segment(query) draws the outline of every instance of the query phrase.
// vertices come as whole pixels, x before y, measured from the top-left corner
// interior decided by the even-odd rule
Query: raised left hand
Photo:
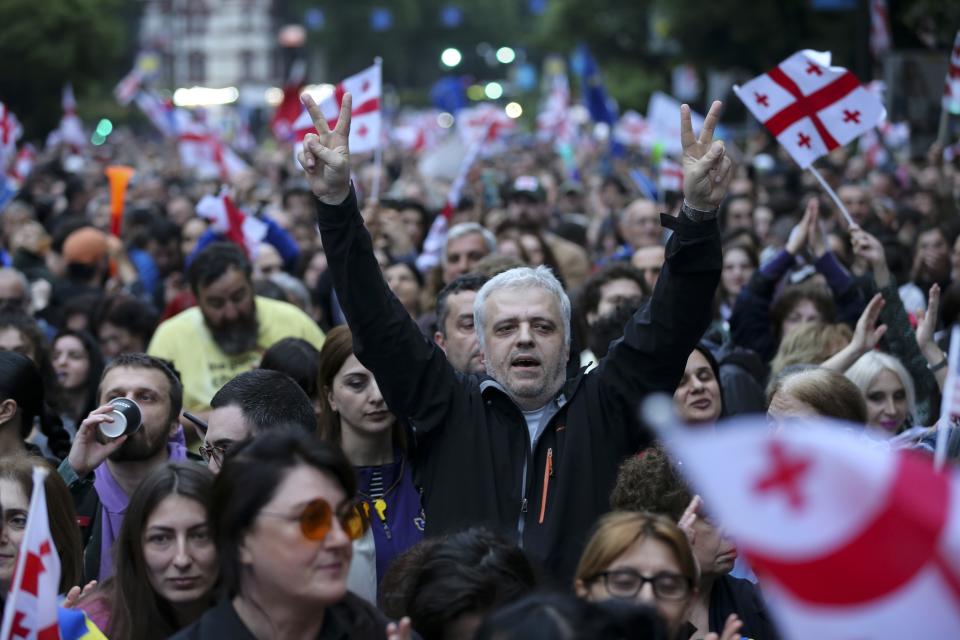
[[[726,156],[723,141],[714,141],[713,136],[722,106],[721,101],[714,101],[705,119],[699,138],[694,135],[689,105],[681,105],[681,140],[683,151],[682,161],[684,174],[684,197],[689,206],[702,211],[713,211],[718,209],[733,176],[733,162]]]

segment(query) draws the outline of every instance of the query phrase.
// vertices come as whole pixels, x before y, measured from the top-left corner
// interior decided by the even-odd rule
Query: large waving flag
[[[381,116],[382,76],[381,65],[377,63],[362,71],[347,78],[337,85],[333,93],[319,103],[320,113],[326,118],[331,129],[335,126],[339,115],[342,99],[345,93],[351,93],[353,100],[351,126],[349,140],[350,152],[355,153],[374,151],[379,145],[381,134]],[[316,130],[307,110],[301,106],[300,116],[294,124],[294,134],[297,142],[302,142],[306,135]]]
[[[60,560],[50,532],[44,483],[48,470],[36,466],[33,471],[33,488],[26,527],[19,551],[14,579],[7,596],[0,639],[23,638],[29,640],[60,640],[58,619],[58,592],[61,570]]]
[[[880,101],[864,87],[853,73],[841,67],[830,67],[831,56],[829,52],[803,50],[791,56],[770,71],[751,80],[741,87],[734,85],[734,92],[746,106],[778,140],[802,168],[807,168],[819,157],[852,140],[878,124],[885,116],[885,111]]]
[[[58,128],[51,132],[46,142],[47,147],[63,144],[71,148],[75,153],[79,153],[86,145],[86,136],[83,130],[82,122],[77,114],[77,105],[71,83],[67,83],[64,87],[62,93],[62,106],[63,114]]]
[[[679,462],[678,466],[751,563],[784,638],[791,640],[824,640],[930,638],[956,638],[960,629],[960,474],[935,472],[929,456],[913,451],[897,450],[846,425],[814,418],[773,432],[762,418],[738,418],[716,430],[700,431],[677,428],[665,433],[665,443]]]

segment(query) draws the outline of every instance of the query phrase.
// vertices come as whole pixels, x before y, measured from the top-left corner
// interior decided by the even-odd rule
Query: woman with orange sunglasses
[[[226,638],[238,640],[341,638],[387,638],[387,619],[371,605],[347,591],[346,582],[352,554],[352,541],[363,535],[366,523],[355,504],[356,482],[352,466],[341,451],[300,432],[273,429],[231,449],[214,484],[211,516],[221,563],[221,584],[226,598],[174,638],[200,640]]]

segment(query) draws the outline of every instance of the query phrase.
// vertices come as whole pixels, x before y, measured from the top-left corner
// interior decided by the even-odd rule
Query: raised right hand
[[[298,156],[301,165],[306,173],[311,189],[316,197],[326,204],[339,205],[348,197],[350,186],[350,169],[348,141],[352,114],[352,95],[346,92],[342,99],[339,117],[335,128],[331,130],[315,101],[309,94],[304,93],[301,99],[312,119],[317,132],[308,134],[303,141],[303,147]]]
[[[84,477],[102,463],[128,439],[126,434],[114,440],[104,443],[98,440],[98,425],[105,422],[113,422],[113,418],[110,414],[113,410],[113,406],[108,404],[100,407],[91,412],[78,428],[68,456],[68,462],[79,477]]]

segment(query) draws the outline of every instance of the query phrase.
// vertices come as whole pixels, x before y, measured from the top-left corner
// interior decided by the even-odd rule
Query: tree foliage
[[[124,3],[120,0],[46,0],[41,3],[29,0],[3,0],[0,4],[0,61],[0,99],[10,107],[24,125],[26,137],[38,138],[57,125],[61,114],[61,91],[65,82],[72,82],[79,100],[90,86],[114,83],[120,78],[117,59],[124,41]]]

